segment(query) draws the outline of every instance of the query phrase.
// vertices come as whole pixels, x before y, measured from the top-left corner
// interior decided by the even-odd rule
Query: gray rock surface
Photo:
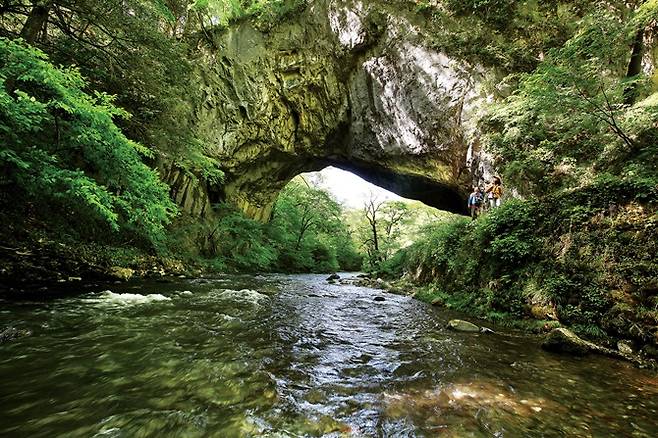
[[[207,211],[210,199],[227,199],[256,220],[268,220],[278,192],[295,175],[333,165],[353,172],[376,184],[400,194],[454,212],[464,212],[464,199],[474,176],[486,173],[481,163],[475,163],[479,145],[475,121],[487,98],[482,87],[484,73],[478,68],[455,60],[431,48],[429,21],[420,18],[414,10],[382,0],[316,0],[301,13],[267,30],[258,29],[246,20],[214,35],[216,49],[205,49],[200,57],[198,81],[204,96],[195,111],[194,129],[205,144],[205,153],[219,162],[227,175],[222,188],[202,184],[196,179],[169,168],[168,179],[175,181],[176,199],[190,212],[201,214]]]

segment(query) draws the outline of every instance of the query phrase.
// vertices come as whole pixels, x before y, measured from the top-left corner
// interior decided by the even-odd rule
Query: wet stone
[[[457,331],[466,332],[470,332],[474,333],[476,332],[480,332],[480,327],[470,322],[457,319],[450,320],[447,327],[452,330]]]

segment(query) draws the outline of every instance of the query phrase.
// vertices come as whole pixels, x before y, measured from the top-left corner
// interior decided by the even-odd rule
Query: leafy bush
[[[42,52],[20,42],[0,38],[0,130],[3,140],[0,152],[0,165],[9,184],[14,185],[26,199],[58,207],[50,210],[62,212],[89,226],[100,223],[105,225],[107,230],[130,232],[156,245],[162,242],[165,226],[176,213],[176,208],[168,196],[168,187],[160,181],[158,174],[141,161],[140,155],[151,156],[151,151],[126,137],[113,122],[113,117],[126,118],[130,115],[112,104],[112,97],[98,92],[92,96],[83,91],[87,84],[77,70],[54,67]]]
[[[264,225],[245,217],[243,214],[226,206],[220,206],[219,211],[220,217],[214,229],[208,237],[210,246],[208,256],[218,258],[226,265],[241,271],[268,271],[278,256],[272,242],[267,238]]]

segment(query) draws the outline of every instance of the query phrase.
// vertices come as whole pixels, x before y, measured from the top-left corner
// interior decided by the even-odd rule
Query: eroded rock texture
[[[210,198],[225,199],[237,205],[252,218],[267,221],[279,190],[295,175],[333,165],[353,172],[374,183],[399,194],[453,212],[465,211],[464,200],[478,165],[470,159],[478,143],[474,120],[487,100],[480,86],[482,73],[429,48],[423,21],[411,11],[403,12],[399,4],[390,9],[385,1],[315,0],[301,13],[270,29],[260,30],[246,21],[215,36],[216,49],[207,49],[200,64],[200,86],[203,90],[203,101],[196,111],[195,129],[208,146],[206,153],[220,160],[226,173],[226,183],[220,192],[208,191]]]

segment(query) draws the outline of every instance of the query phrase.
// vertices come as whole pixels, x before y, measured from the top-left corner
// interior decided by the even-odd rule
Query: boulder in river
[[[555,328],[546,335],[542,343],[542,348],[548,351],[581,355],[585,355],[594,352],[601,352],[602,348],[588,341],[584,340],[566,328]]]
[[[337,273],[333,273],[325,280],[329,281],[333,281],[341,279],[340,278],[340,277]]]
[[[385,301],[385,298],[381,296],[376,296],[374,299],[374,301],[380,302]]]
[[[480,327],[470,322],[457,319],[449,321],[447,327],[452,330],[464,332],[472,332],[470,333],[480,332]]]
[[[431,301],[431,305],[434,306],[442,306],[444,305],[444,301],[442,298],[438,297],[436,298],[435,298]]]

